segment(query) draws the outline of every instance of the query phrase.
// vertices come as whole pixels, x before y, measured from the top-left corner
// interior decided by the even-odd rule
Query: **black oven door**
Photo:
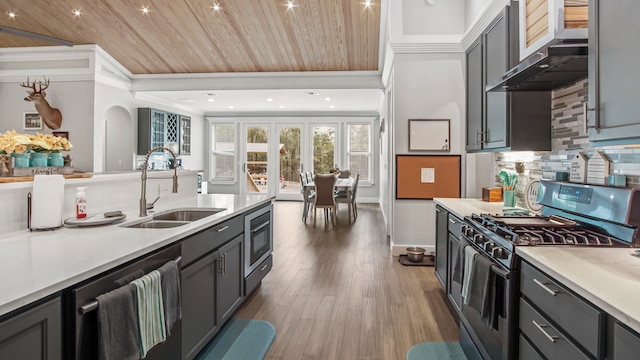
[[[273,248],[272,210],[272,206],[268,206],[245,217],[245,277],[249,276],[271,253]]]
[[[484,359],[499,360],[506,360],[515,358],[516,352],[515,344],[517,325],[517,313],[515,308],[517,303],[517,272],[513,270],[507,270],[476,247],[473,248],[479,252],[476,256],[473,271],[480,269],[486,269],[488,278],[486,287],[484,287],[483,297],[489,296],[483,309],[471,293],[479,294],[475,291],[468,291],[465,296],[464,280],[470,282],[478,278],[472,274],[470,279],[465,276],[471,269],[465,268],[473,262],[462,260],[463,272],[463,289],[462,314],[461,321],[478,351]],[[465,257],[464,247],[473,245],[464,236],[461,242],[462,247],[460,254]],[[480,260],[489,260],[492,264],[487,267],[478,266]],[[471,349],[470,344],[461,344],[463,348]]]
[[[254,264],[266,253],[270,250],[270,213],[266,213],[252,220],[251,219],[250,232],[250,263]]]

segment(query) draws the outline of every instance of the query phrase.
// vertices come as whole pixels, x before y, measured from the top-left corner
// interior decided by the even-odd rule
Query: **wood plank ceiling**
[[[287,10],[286,0],[220,0],[216,3],[211,0],[147,0],[149,13],[145,15],[141,9],[141,2],[126,0],[49,0],[45,1],[5,0],[0,4],[0,25],[71,41],[74,45],[97,44],[134,74],[250,72],[347,71],[378,70],[380,11],[379,0],[374,0],[371,7],[366,7],[363,0],[294,0],[294,9]],[[53,44],[0,32],[0,47],[48,46]],[[80,9],[80,17],[73,14],[73,9]],[[213,10],[214,4],[220,5],[220,11]],[[16,17],[8,16],[11,11]]]

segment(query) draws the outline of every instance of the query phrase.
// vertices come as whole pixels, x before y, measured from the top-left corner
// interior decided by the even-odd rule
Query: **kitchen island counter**
[[[640,333],[640,308],[638,304],[640,284],[640,256],[631,248],[592,248],[565,246],[550,247],[542,246],[521,246],[516,248],[516,254],[545,273],[634,330]]]
[[[0,316],[65,289],[75,284],[161,248],[237,215],[270,202],[275,197],[266,195],[254,195],[240,196],[228,194],[202,194],[195,197],[191,197],[156,206],[155,213],[177,208],[222,208],[226,210],[200,220],[194,221],[178,227],[163,229],[139,229],[122,227],[129,223],[140,220],[137,210],[123,212],[128,216],[123,222],[104,226],[63,228],[51,231],[19,231],[0,236],[0,272],[2,276],[0,283]],[[152,217],[154,213],[149,211],[148,219]]]

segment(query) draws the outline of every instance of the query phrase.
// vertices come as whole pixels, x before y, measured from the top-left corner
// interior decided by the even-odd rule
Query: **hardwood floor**
[[[338,226],[325,225],[322,212],[318,212],[318,222],[314,228],[312,217],[305,225],[301,220],[302,202],[275,202],[275,215],[274,268],[234,316],[267,320],[275,326],[277,335],[266,359],[404,359],[411,346],[424,341],[457,341],[459,328],[435,275],[433,267],[403,266],[392,256],[384,230],[381,211],[376,204],[358,204],[358,220],[352,225],[348,224],[346,207],[341,207],[338,213]]]

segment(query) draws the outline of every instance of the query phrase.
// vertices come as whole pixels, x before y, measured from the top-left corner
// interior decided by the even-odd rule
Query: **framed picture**
[[[69,139],[69,132],[67,131],[54,131],[51,133],[55,136],[67,139],[68,141]]]
[[[23,124],[23,130],[42,130],[43,128],[43,122],[41,117],[39,113],[35,112],[33,113],[24,113]]]
[[[433,151],[450,152],[450,119],[409,119],[409,151]]]

